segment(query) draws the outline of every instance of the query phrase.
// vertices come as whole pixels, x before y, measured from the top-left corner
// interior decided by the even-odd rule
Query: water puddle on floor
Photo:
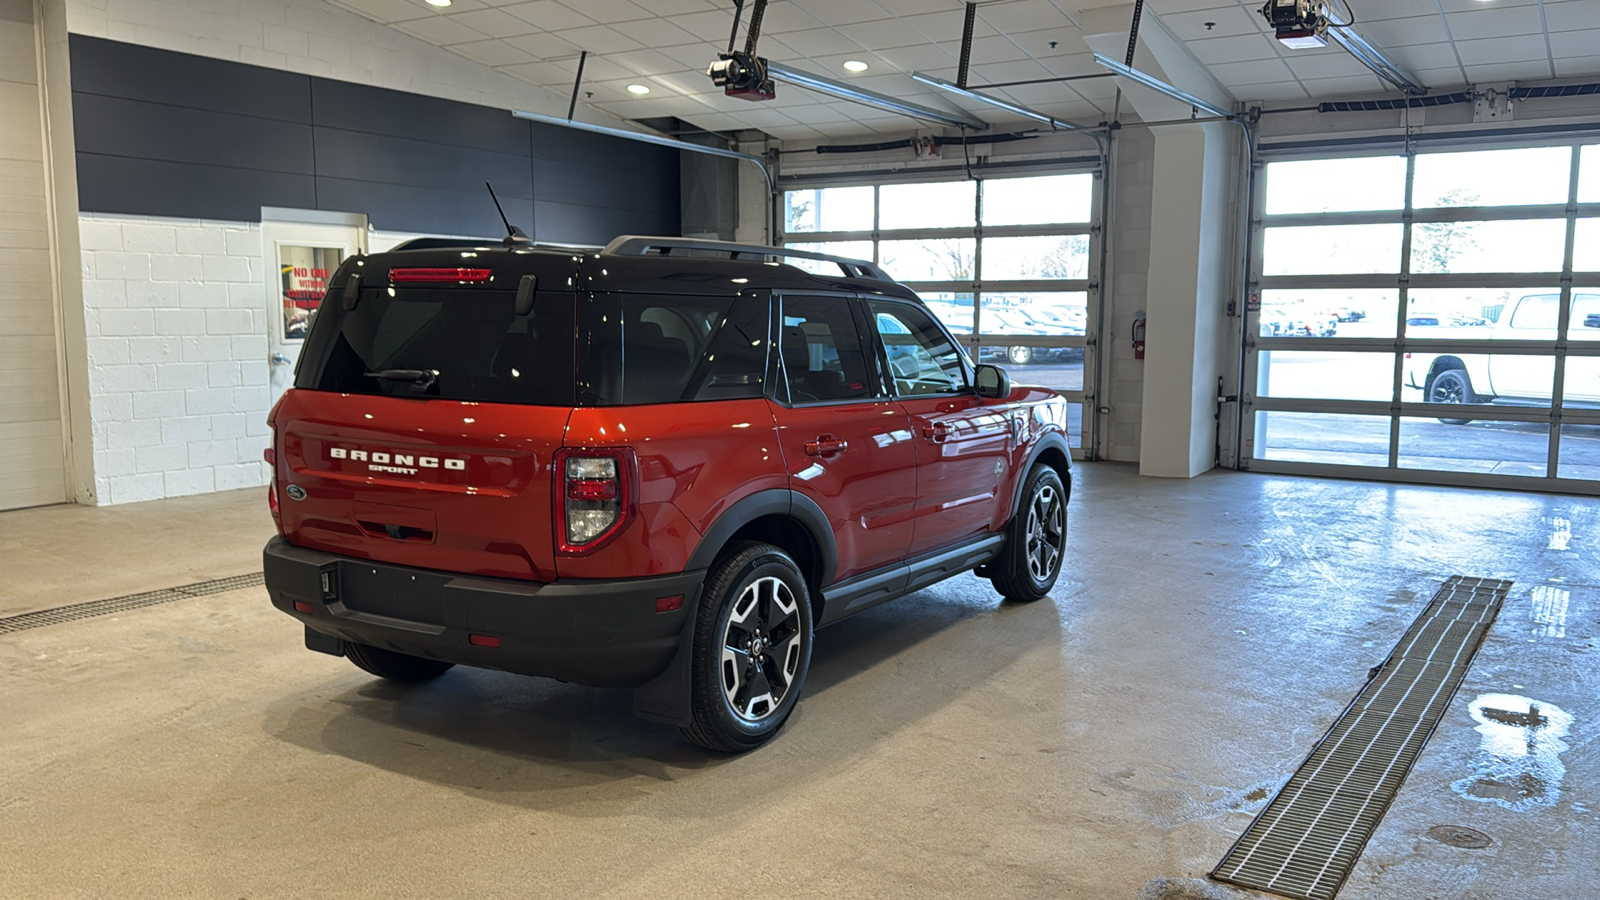
[[[1559,707],[1523,696],[1497,693],[1481,695],[1470,703],[1469,708],[1481,740],[1472,762],[1474,774],[1453,783],[1451,788],[1465,799],[1493,803],[1518,812],[1554,806],[1559,799],[1561,783],[1567,769],[1558,757],[1569,747],[1564,741],[1574,718]]]

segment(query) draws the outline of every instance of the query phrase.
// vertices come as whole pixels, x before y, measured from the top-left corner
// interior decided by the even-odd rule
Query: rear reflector
[[[388,271],[392,283],[475,283],[489,281],[492,276],[492,270],[485,268],[393,268]]]
[[[308,603],[301,601],[294,601],[294,607],[296,611],[305,614],[313,614],[314,611],[312,606]]]
[[[277,494],[275,480],[269,484],[269,509],[272,515],[276,517],[280,515],[280,506]]]
[[[469,642],[474,645],[489,648],[496,648],[500,647],[500,639],[497,637],[479,634],[469,634]]]
[[[655,605],[656,612],[661,613],[673,611],[681,609],[685,598],[682,594],[658,598]]]

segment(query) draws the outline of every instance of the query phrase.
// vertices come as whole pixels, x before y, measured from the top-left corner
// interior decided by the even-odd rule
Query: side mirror
[[[1009,396],[1011,389],[1011,385],[1008,373],[1004,369],[994,365],[986,364],[976,366],[975,377],[975,389],[978,396],[991,399],[999,399]]]

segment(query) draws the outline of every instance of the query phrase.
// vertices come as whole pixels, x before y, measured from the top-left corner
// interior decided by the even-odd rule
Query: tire
[[[1053,587],[1061,571],[1067,530],[1066,515],[1067,492],[1059,475],[1047,465],[1036,464],[1028,474],[1018,511],[1007,527],[1007,540],[999,556],[985,567],[993,585],[1002,596],[1012,602],[1033,602],[1045,597]]]
[[[1472,389],[1470,378],[1465,370],[1460,368],[1452,368],[1436,372],[1427,384],[1426,402],[1459,404],[1466,403],[1476,403],[1481,400]],[[1464,425],[1474,420],[1467,418],[1453,418],[1439,417],[1438,421],[1445,424]]]
[[[1012,364],[1019,365],[1027,365],[1031,363],[1034,357],[1033,348],[1026,346],[1012,346],[1006,352],[1007,358]]]
[[[358,667],[372,674],[392,681],[414,683],[428,681],[438,677],[453,667],[454,663],[445,662],[413,656],[357,643],[346,641],[344,645],[346,657]]]
[[[695,623],[690,704],[693,723],[681,730],[692,742],[711,750],[736,754],[751,750],[770,740],[781,728],[797,704],[808,671],[815,629],[808,587],[792,557],[777,547],[763,543],[739,543],[730,547],[708,575]]]

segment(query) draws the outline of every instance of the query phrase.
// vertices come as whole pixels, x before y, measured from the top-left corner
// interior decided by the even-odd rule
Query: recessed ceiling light
[[[861,72],[867,70],[869,67],[867,63],[857,60],[848,60],[843,63],[843,68],[852,72]]]
[[[424,0],[430,5],[437,7],[447,7],[452,4],[452,0]]]
[[[638,95],[648,94],[651,90],[648,86],[641,84],[629,84],[626,88],[628,92]]]

